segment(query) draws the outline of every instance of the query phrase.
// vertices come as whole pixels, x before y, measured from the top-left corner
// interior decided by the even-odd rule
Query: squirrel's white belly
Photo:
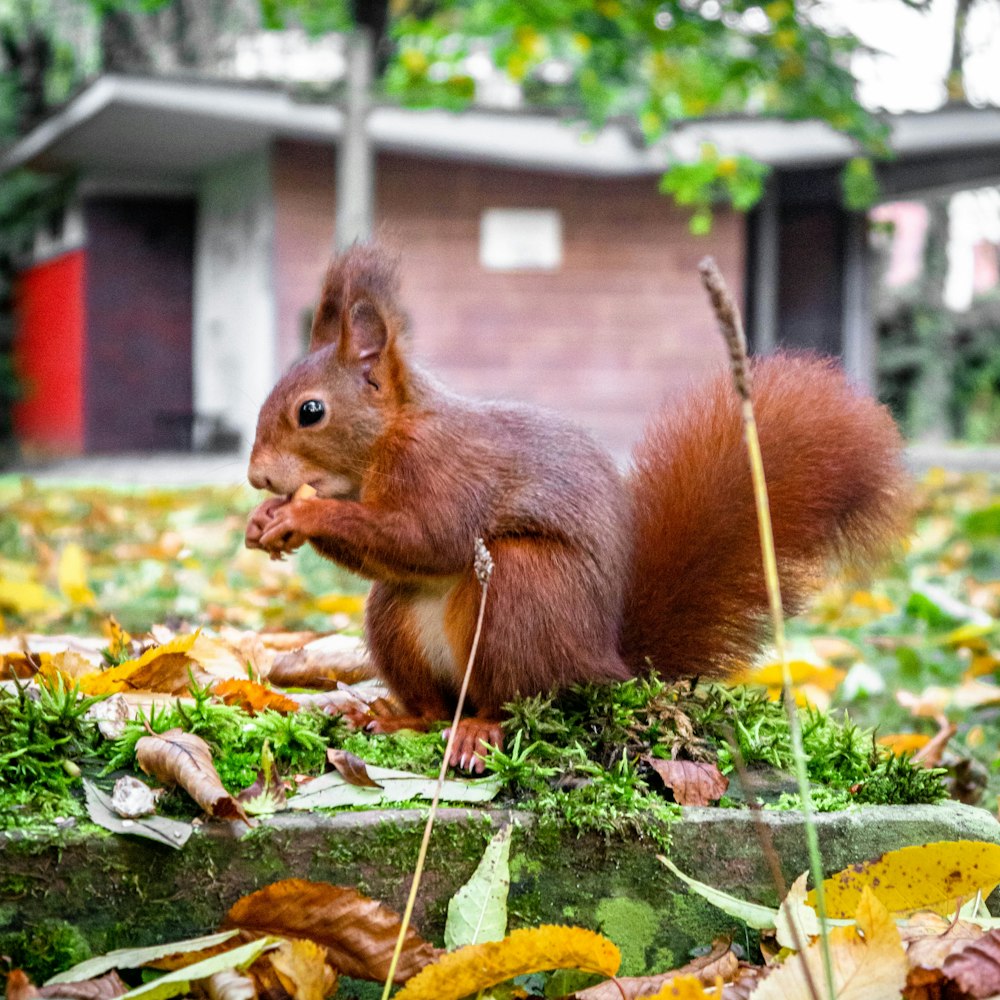
[[[456,687],[460,672],[445,629],[445,615],[447,603],[455,584],[450,584],[439,590],[425,591],[410,599],[410,616],[422,653],[436,680],[448,687]]]

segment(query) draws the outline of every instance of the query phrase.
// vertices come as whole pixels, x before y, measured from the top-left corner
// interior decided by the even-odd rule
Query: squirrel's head
[[[261,408],[249,468],[251,485],[279,494],[291,494],[304,483],[313,486],[321,497],[357,496],[370,461],[373,446],[407,399],[407,374],[399,343],[405,323],[396,301],[397,281],[393,262],[375,248],[361,245],[353,247],[329,266],[312,326],[309,353],[281,378]]]

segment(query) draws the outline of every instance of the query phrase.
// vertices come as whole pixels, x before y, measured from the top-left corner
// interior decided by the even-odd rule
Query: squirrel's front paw
[[[271,523],[275,511],[288,501],[286,497],[271,497],[260,504],[252,511],[249,517],[245,533],[245,544],[247,548],[256,549],[262,548],[261,537]]]
[[[258,541],[259,547],[274,555],[290,553],[304,545],[315,533],[313,516],[315,505],[320,502],[313,499],[297,500],[293,499],[277,507],[273,512]]]

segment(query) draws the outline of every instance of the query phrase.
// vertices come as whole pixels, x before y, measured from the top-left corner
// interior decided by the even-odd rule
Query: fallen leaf
[[[949,956],[964,949],[970,944],[980,939],[985,932],[978,924],[962,920],[952,922],[941,934],[924,936],[910,943],[907,949],[907,954],[910,965],[928,968],[941,968]]]
[[[266,739],[263,746],[261,764],[255,782],[237,795],[237,800],[248,814],[253,816],[268,815],[284,810],[287,806],[285,785],[278,772],[269,743]]]
[[[129,988],[116,972],[113,970],[98,978],[83,981],[44,986],[36,991],[39,998],[62,998],[62,1000],[113,1000],[129,992]]]
[[[166,974],[125,994],[131,1000],[163,1000],[190,992],[192,983],[207,979],[217,973],[231,969],[242,970],[251,965],[259,955],[278,946],[281,942],[279,938],[267,936],[249,942],[240,946]]]
[[[383,904],[362,895],[353,889],[299,879],[290,879],[274,883],[237,901],[224,918],[224,926],[312,941],[326,948],[332,966],[346,976],[377,981],[385,980],[401,923],[401,917]],[[436,949],[410,928],[407,933],[394,980],[403,983],[436,957]]]
[[[510,883],[509,859],[512,829],[508,823],[491,839],[474,873],[449,901],[444,936],[446,949],[453,950],[462,946],[504,939],[507,927],[507,900]]]
[[[119,949],[84,961],[48,979],[46,985],[73,983],[91,979],[111,970],[142,968],[166,957],[193,954],[198,955],[205,950],[218,947],[232,940],[239,933],[235,929],[200,937],[145,947]]]
[[[141,769],[166,785],[179,784],[210,815],[216,818],[231,820],[238,819],[253,825],[240,804],[226,791],[215,769],[208,744],[197,735],[175,728],[160,734],[144,736],[137,741],[135,749],[136,759]]]
[[[943,963],[942,970],[947,977],[955,981],[963,991],[975,998],[991,997],[1000,992],[1000,930],[992,930],[960,951],[949,955]]]
[[[718,977],[727,982],[737,973],[739,962],[728,939],[714,941],[711,952],[697,958],[677,969],[656,976],[638,977],[619,977],[576,992],[572,1000],[623,1000],[644,1000],[675,980],[684,977],[695,977],[702,985],[713,985]]]
[[[898,930],[890,913],[865,885],[856,912],[857,926],[835,927],[829,932],[829,945],[837,1000],[886,1000],[900,995],[907,979],[907,961]],[[804,952],[791,955],[763,981],[753,993],[754,1000],[811,1000],[813,993],[809,986],[809,979],[825,995],[821,942],[817,939]]]
[[[289,808],[295,810],[310,810],[318,808],[336,808],[349,805],[373,807],[387,803],[405,801],[416,798],[433,799],[438,780],[409,772],[368,765],[366,771],[379,787],[362,787],[352,784],[337,772],[328,772],[303,785],[297,794],[289,800]],[[441,800],[452,802],[484,802],[492,800],[499,792],[500,784],[493,780],[468,780],[448,779],[442,785]]]
[[[285,940],[277,949],[267,956],[279,980],[289,996],[297,1000],[323,1000],[333,992],[336,984],[336,975],[327,962],[327,949],[314,941],[302,939]]]
[[[715,991],[707,992],[706,986],[697,976],[672,976],[655,994],[644,996],[642,1000],[712,1000],[719,995]]]
[[[930,736],[926,734],[914,733],[903,733],[899,734],[888,734],[877,739],[878,744],[891,750],[893,754],[899,756],[907,753],[911,753],[925,746],[930,741]]]
[[[361,787],[381,789],[383,787],[372,779],[368,772],[366,762],[356,755],[345,750],[334,748],[329,748],[326,755],[328,761],[349,784]]]
[[[226,704],[238,706],[250,714],[257,714],[268,709],[284,714],[297,711],[300,706],[288,697],[261,684],[245,679],[229,679],[216,683],[212,692]]]
[[[136,819],[122,818],[114,809],[111,798],[86,779],[83,779],[85,802],[89,818],[96,824],[114,833],[132,835],[149,839],[176,849],[182,848],[194,831],[191,824],[165,817],[153,816]]]
[[[916,752],[913,758],[915,762],[922,763],[925,767],[932,768],[940,766],[943,753],[952,737],[957,733],[958,727],[942,717],[939,721],[939,732]]]
[[[63,595],[73,604],[79,606],[92,606],[96,601],[95,595],[87,583],[87,564],[86,554],[79,544],[71,542],[64,547],[60,556],[57,569],[58,586]]]
[[[578,927],[542,926],[537,928],[516,930],[500,941],[471,945],[444,954],[408,981],[396,996],[396,1000],[458,1000],[518,976],[554,969],[576,969],[608,976],[616,975],[620,964],[620,951],[611,941],[595,932]]]
[[[925,909],[944,914],[954,911],[958,899],[968,899],[980,892],[986,897],[1000,881],[1000,845],[975,841],[946,841],[904,848],[887,853],[874,860],[851,866],[825,880],[824,891],[828,915],[834,918],[850,917],[857,908],[865,890],[869,888],[891,913],[905,913]],[[807,897],[810,905],[815,906],[815,889]]]
[[[773,929],[779,912],[772,908],[740,899],[690,877],[684,873],[668,858],[662,855],[656,855],[659,861],[694,891],[727,914],[741,920],[753,929]]]
[[[282,687],[318,688],[326,690],[335,689],[340,683],[351,684],[374,677],[375,672],[361,639],[340,634],[334,634],[314,640],[300,649],[276,655],[268,677],[271,682]]]
[[[193,634],[177,638],[168,643],[152,647],[139,657],[104,671],[83,677],[80,682],[81,692],[90,695],[110,694],[127,690],[156,691],[171,694],[182,694],[188,691],[192,683],[205,684],[209,678],[197,666],[188,654],[197,636]]]
[[[642,758],[656,773],[672,792],[677,803],[684,806],[706,806],[718,800],[728,788],[729,780],[721,774],[716,764],[682,760],[664,760],[647,755]]]
[[[802,950],[810,943],[811,939],[820,933],[820,924],[816,910],[807,903],[807,891],[806,886],[808,873],[804,873],[796,879],[780,905],[775,926],[777,943],[783,948],[791,950]]]
[[[45,613],[60,608],[60,602],[42,585],[32,581],[22,580],[0,579],[0,609],[27,616]]]

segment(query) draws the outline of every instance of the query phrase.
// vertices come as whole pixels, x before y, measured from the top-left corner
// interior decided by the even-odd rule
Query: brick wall
[[[698,280],[696,263],[708,251],[715,254],[735,293],[742,294],[744,231],[742,216],[720,211],[710,239],[691,237],[685,217],[657,192],[655,179],[603,179],[525,171],[396,155],[381,155],[378,164],[377,214],[380,237],[401,251],[404,299],[410,312],[416,353],[453,388],[476,396],[527,400],[558,409],[591,428],[611,449],[624,454],[649,412],[724,359],[724,351]],[[313,300],[332,239],[333,154],[290,143],[277,147],[274,168],[281,358],[290,359],[298,342],[301,313]],[[479,217],[485,208],[548,208],[562,213],[564,260],[555,272],[486,272],[478,263]]]

